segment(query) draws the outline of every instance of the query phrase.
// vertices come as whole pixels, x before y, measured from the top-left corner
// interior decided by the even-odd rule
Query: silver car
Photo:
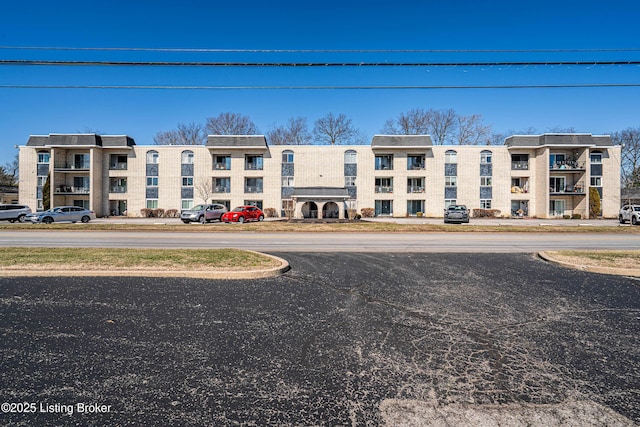
[[[70,222],[75,223],[79,221],[86,223],[96,218],[95,212],[81,207],[73,206],[62,206],[60,207],[56,207],[49,210],[28,215],[26,219],[34,223],[41,223],[50,224],[54,222]]]
[[[17,221],[20,222],[24,222],[28,214],[31,214],[31,208],[25,205],[15,204],[0,204],[0,220],[7,220],[12,223]]]
[[[640,205],[625,205],[620,209],[619,214],[619,221],[622,225],[626,222],[630,222],[631,224],[636,225],[640,224]]]
[[[222,215],[227,212],[227,208],[223,205],[219,204],[203,204],[192,207],[191,209],[182,211],[180,218],[185,223],[196,222],[205,223],[214,220],[221,220]]]
[[[469,223],[469,212],[465,205],[450,205],[445,209],[444,216],[444,223],[449,223],[453,222],[462,223]]]

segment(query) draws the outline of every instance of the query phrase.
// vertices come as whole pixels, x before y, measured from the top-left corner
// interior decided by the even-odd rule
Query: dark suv
[[[17,221],[20,222],[25,222],[26,215],[30,214],[32,211],[28,206],[19,204],[0,204],[0,220],[7,220],[12,223]]]

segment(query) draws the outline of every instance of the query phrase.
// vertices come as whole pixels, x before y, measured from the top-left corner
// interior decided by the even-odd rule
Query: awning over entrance
[[[337,218],[344,219],[345,203],[350,197],[348,190],[343,187],[295,187],[291,197],[295,205],[295,212],[294,217],[299,218]]]

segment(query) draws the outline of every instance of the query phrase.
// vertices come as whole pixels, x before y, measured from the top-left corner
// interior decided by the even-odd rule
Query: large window
[[[38,163],[41,164],[49,164],[50,162],[50,153],[48,152],[39,152],[38,155]]]
[[[407,158],[407,169],[410,170],[424,170],[425,168],[425,156],[423,155],[408,155]]]
[[[261,155],[246,155],[245,158],[245,170],[262,170],[263,168],[263,156]]]
[[[181,202],[181,208],[185,210],[190,209],[194,206],[193,201],[193,199],[183,199]]]
[[[480,159],[481,164],[488,164],[492,163],[492,152],[488,150],[484,150],[481,152]]]
[[[375,200],[375,215],[378,216],[389,216],[393,215],[393,201],[391,200]]]
[[[452,164],[453,164],[457,163],[457,152],[454,150],[449,150],[445,152],[445,163]]]
[[[420,177],[418,178],[408,178],[407,181],[407,192],[410,193],[421,193],[425,192],[425,178]]]
[[[230,170],[231,168],[231,156],[229,155],[218,155],[214,156],[214,169],[217,170]]]
[[[375,170],[392,170],[393,168],[393,155],[379,155],[375,156]]]
[[[293,151],[289,150],[286,150],[282,152],[282,163],[294,163],[294,155]]]
[[[147,199],[146,201],[146,205],[147,209],[157,209],[158,207],[158,200],[156,199]]]
[[[423,200],[408,200],[407,203],[407,213],[410,215],[415,215],[419,212],[425,213],[424,212],[425,201]]]
[[[181,157],[181,163],[184,164],[194,164],[194,152],[189,150],[187,150],[182,152]]]
[[[146,153],[146,163],[149,164],[158,164],[159,162],[159,154],[156,150],[151,150]]]
[[[213,192],[216,193],[230,193],[230,177],[217,177],[213,179]]]
[[[346,150],[344,154],[344,163],[347,164],[356,164],[357,162],[357,152],[353,150]]]
[[[392,193],[393,191],[393,178],[387,177],[383,177],[385,178],[375,178],[375,192],[378,193]]]
[[[261,178],[245,178],[245,193],[262,193],[263,191],[263,178],[259,177]]]
[[[602,157],[603,157],[601,152],[592,152],[590,155],[590,163],[594,164],[598,164],[602,163]]]

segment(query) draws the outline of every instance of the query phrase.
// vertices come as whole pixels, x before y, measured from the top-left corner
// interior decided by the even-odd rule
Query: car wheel
[[[625,222],[625,221],[622,215],[619,215],[619,222],[620,224],[624,224]]]
[[[188,220],[183,220],[181,221],[185,224],[189,224],[191,222]]]
[[[53,218],[49,217],[46,217],[42,219],[42,222],[46,224],[49,224],[53,223]]]
[[[15,219],[10,219],[8,220],[10,223],[14,223],[15,221]]]
[[[633,225],[637,225],[638,223],[638,221],[637,216],[632,216],[631,221],[631,222]]]
[[[206,219],[204,215],[200,216],[198,220],[201,224],[205,224],[206,223]]]
[[[258,218],[259,223],[260,222],[264,220],[264,216],[262,215],[261,214]]]
[[[23,223],[26,221],[26,215],[20,215],[17,219],[18,222]]]
[[[82,223],[88,223],[90,221],[90,217],[86,215],[82,217],[81,220]]]
[[[244,223],[244,217],[242,216],[241,215],[238,219],[238,223]]]

